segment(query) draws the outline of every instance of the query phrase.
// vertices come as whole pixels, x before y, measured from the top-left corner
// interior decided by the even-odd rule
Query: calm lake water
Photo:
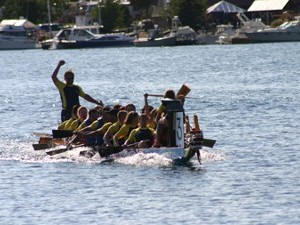
[[[58,224],[62,225],[85,224],[232,224],[300,224],[300,92],[300,66],[299,61],[300,43],[213,46],[192,46],[165,48],[117,48],[50,51],[37,50],[17,51],[0,51],[0,205],[0,224]],[[192,88],[190,96],[200,98],[187,100],[185,108],[188,115],[197,114],[206,137],[218,140],[215,149],[202,149],[203,163],[200,167],[194,158],[192,167],[173,166],[170,159],[154,154],[140,154],[122,158],[112,163],[102,163],[73,156],[69,158],[47,156],[43,151],[33,151],[31,145],[39,140],[32,132],[47,132],[56,127],[60,118],[60,97],[50,77],[60,58],[67,62],[58,77],[63,78],[63,72],[70,68],[76,73],[75,82],[81,85],[85,92],[107,104],[120,104],[135,103],[139,109],[143,106],[143,93],[161,93],[170,88],[176,90],[185,82]],[[159,106],[159,99],[151,98],[150,103],[155,106]],[[81,104],[93,107],[82,99]]]

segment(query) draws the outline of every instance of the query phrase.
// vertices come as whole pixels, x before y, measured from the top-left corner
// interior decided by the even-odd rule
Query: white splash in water
[[[225,160],[225,156],[221,153],[210,152],[205,150],[201,150],[200,152],[201,156],[201,161],[204,162],[216,161]]]
[[[91,158],[83,157],[79,155],[80,151],[88,150],[88,147],[82,147],[67,151],[67,152],[59,154],[52,156],[47,155],[44,150],[38,151],[34,151],[31,143],[18,141],[19,140],[11,140],[3,138],[0,143],[0,160],[16,160],[26,162],[51,163],[64,162],[87,163],[99,163],[104,160],[97,154]],[[155,153],[136,153],[138,154],[124,152],[112,157],[115,162],[128,165],[140,166],[161,167],[167,167],[172,165],[173,160],[163,155]],[[201,150],[201,159],[202,163],[214,161],[225,160],[225,156],[221,153],[217,153],[205,150]],[[191,160],[196,162],[196,156]]]
[[[142,166],[156,166],[160,167],[165,166],[171,166],[173,161],[170,159],[165,157],[165,156],[154,153],[150,153],[146,154],[142,153],[138,153],[133,155],[116,159],[115,160],[116,162],[129,165]]]
[[[36,157],[38,157],[40,156],[40,152],[38,152],[34,153],[34,151],[29,149],[32,149],[32,147],[30,143],[27,143],[16,140],[2,139],[0,143],[0,159],[3,160],[30,160]]]

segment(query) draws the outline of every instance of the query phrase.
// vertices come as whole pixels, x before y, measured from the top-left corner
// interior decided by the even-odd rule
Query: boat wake
[[[174,161],[166,156],[160,154],[154,153],[139,153],[137,154],[136,154],[115,159],[115,162],[128,165],[139,166],[160,167],[169,167],[174,165]],[[201,162],[204,163],[214,161],[225,160],[225,159],[224,155],[217,153],[213,152],[209,152],[205,150],[200,150],[201,156]],[[194,164],[199,164],[195,156],[191,161]]]
[[[138,166],[150,166],[167,167],[172,165],[173,160],[168,158],[165,156],[155,153],[146,153],[148,154],[142,153],[138,153],[130,156],[127,156],[115,159],[115,162],[123,164]]]
[[[34,151],[32,147],[32,143],[24,142],[18,140],[2,139],[0,143],[0,160],[14,160],[23,162],[38,163],[55,163],[64,162],[85,163],[100,164],[104,162],[110,162],[141,167],[139,166],[156,167],[170,167],[174,165],[174,161],[166,156],[161,154],[153,153],[141,153],[134,154],[130,152],[122,154],[119,154],[108,159],[103,159],[97,154],[91,158],[84,157],[79,155],[80,151],[85,151],[89,149],[88,147],[81,147],[59,154],[52,156],[47,155],[44,150],[38,151]],[[202,164],[213,161],[225,160],[225,155],[211,151],[201,150],[201,160]],[[198,164],[196,156],[190,161],[194,164]]]

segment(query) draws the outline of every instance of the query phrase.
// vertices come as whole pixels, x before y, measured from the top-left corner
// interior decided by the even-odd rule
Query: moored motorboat
[[[41,43],[43,49],[65,49],[88,48],[93,48],[110,47],[133,46],[133,40],[135,39],[124,34],[95,34],[91,32],[85,27],[74,27],[72,28],[66,28],[59,31],[53,39],[46,40]]]
[[[35,40],[34,33],[35,25],[29,21],[24,19],[19,19],[21,20],[3,20],[0,24],[0,50],[4,50],[25,49],[33,49],[37,48],[37,45]]]
[[[174,36],[163,36],[165,37],[160,37],[151,39],[145,38],[141,38],[134,41],[134,45],[137,47],[156,47],[171,46],[175,46],[176,44],[176,37]]]
[[[157,47],[168,46],[185,45],[189,45],[196,44],[197,40],[197,35],[196,33],[191,27],[187,26],[180,26],[180,21],[179,19],[176,15],[172,20],[172,26],[171,30],[166,30],[168,31],[163,32],[157,27],[159,26],[154,27],[154,29],[150,29],[148,30],[148,34],[146,37],[138,38],[138,39],[134,41],[135,46],[138,47]]]
[[[271,28],[261,29],[257,31],[251,32],[247,32],[245,33],[247,37],[248,37],[251,43],[275,42],[289,42],[300,41],[300,17],[297,17],[296,20],[291,21],[283,23],[279,27],[275,28]]]

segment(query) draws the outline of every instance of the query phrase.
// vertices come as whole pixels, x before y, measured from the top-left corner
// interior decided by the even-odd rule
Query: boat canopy
[[[245,12],[245,10],[231,3],[225,1],[221,1],[209,7],[206,11],[207,14],[214,13],[221,13],[219,12],[228,13],[240,13]]]
[[[255,0],[252,4],[248,10],[248,12],[266,11],[276,11],[283,10],[285,6],[286,6],[289,1],[290,0]]]

